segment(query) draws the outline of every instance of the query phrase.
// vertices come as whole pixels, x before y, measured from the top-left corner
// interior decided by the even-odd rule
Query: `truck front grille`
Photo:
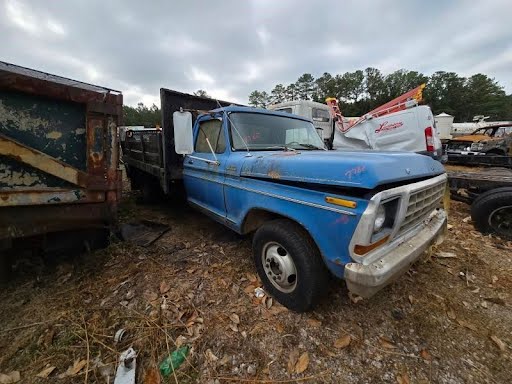
[[[399,234],[401,234],[413,228],[428,217],[433,210],[439,206],[442,200],[444,193],[446,182],[443,181],[439,183],[410,193],[409,201],[405,217],[400,227]]]
[[[462,141],[453,141],[448,144],[447,151],[450,152],[468,151],[471,147],[472,142]]]

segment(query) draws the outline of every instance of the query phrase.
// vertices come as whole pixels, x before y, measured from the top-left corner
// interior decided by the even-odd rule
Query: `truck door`
[[[184,164],[183,177],[189,202],[212,213],[219,219],[225,218],[226,214],[224,195],[224,189],[225,169],[227,160],[229,153],[226,148],[226,140],[224,124],[220,117],[210,117],[200,122],[194,138],[194,151],[191,155],[187,155],[184,160]]]

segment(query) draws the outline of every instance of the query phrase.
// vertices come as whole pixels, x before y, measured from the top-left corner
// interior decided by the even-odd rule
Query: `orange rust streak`
[[[35,168],[54,176],[84,188],[86,187],[85,182],[87,178],[87,174],[79,170],[72,167],[65,163],[42,152],[35,150],[7,137],[7,136],[0,134],[0,153],[22,163],[27,164]]]

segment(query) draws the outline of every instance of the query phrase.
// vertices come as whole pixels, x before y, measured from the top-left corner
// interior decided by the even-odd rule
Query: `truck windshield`
[[[306,150],[325,149],[322,140],[311,122],[298,119],[279,116],[256,113],[230,113],[232,145],[234,150],[246,150],[245,142],[250,150],[258,150],[295,149]]]

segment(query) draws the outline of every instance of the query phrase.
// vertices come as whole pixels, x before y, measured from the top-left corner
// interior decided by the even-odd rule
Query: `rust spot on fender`
[[[335,220],[335,224],[347,224],[349,221],[349,217],[347,215],[343,214],[340,217]]]
[[[280,173],[274,170],[270,170],[268,173],[268,176],[273,179],[280,179]]]

